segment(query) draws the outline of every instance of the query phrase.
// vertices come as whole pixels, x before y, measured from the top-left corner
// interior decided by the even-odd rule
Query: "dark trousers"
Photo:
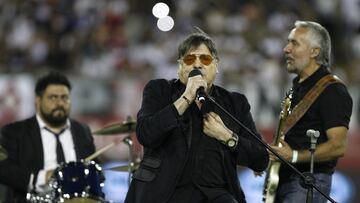
[[[278,188],[275,202],[287,203],[291,203],[306,202],[307,194],[307,189],[303,188],[299,183],[300,183],[300,176],[294,174],[290,176],[289,181],[282,183],[280,183]],[[332,179],[332,175],[324,173],[315,173],[314,176],[316,180],[315,185],[323,192],[328,195],[330,194]],[[313,194],[313,202],[320,203],[324,203],[328,202],[326,198],[322,196],[319,192],[314,189]]]
[[[185,203],[183,202],[190,203],[238,203],[232,195],[227,193],[219,195],[219,196],[212,200],[209,200],[207,196],[201,191],[196,187],[193,185],[186,185],[188,186],[183,186],[179,188],[176,188],[175,192],[174,193],[168,202],[169,203]]]

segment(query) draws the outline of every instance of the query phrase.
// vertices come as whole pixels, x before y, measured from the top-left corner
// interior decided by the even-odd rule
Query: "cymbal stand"
[[[128,185],[130,185],[131,179],[132,174],[134,171],[135,164],[133,158],[133,141],[131,139],[130,135],[126,137],[123,140],[124,143],[128,145],[129,149],[129,153],[128,164],[129,168],[128,166]]]

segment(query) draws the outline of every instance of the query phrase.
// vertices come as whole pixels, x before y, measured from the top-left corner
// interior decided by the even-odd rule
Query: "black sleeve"
[[[269,157],[268,153],[266,149],[254,136],[250,135],[247,131],[242,128],[237,132],[239,136],[238,147],[237,145],[238,163],[240,165],[246,166],[255,171],[261,171],[265,170],[267,166],[269,161]],[[246,127],[252,132],[253,132],[256,137],[262,140],[262,136],[258,133],[250,111],[250,106],[245,96],[243,95],[238,95],[236,100],[239,107],[240,107],[237,113],[238,120],[243,123],[245,127]]]
[[[173,129],[179,126],[179,116],[177,111],[171,100],[171,92],[169,84],[166,80],[151,80],[145,87],[143,93],[143,98],[141,108],[138,113],[137,118],[136,134],[139,141],[143,146],[151,148],[155,148],[161,145],[165,138],[170,135]]]
[[[30,177],[32,171],[24,167],[19,164],[20,160],[19,159],[20,155],[18,154],[20,150],[20,136],[24,134],[22,131],[21,126],[14,126],[10,125],[5,127],[1,129],[0,144],[7,150],[8,156],[6,160],[0,161],[0,183],[4,184],[16,190],[26,192],[27,190]],[[33,173],[37,173],[37,171]]]
[[[350,118],[352,113],[352,108],[353,102],[351,97],[346,88],[343,84],[339,83],[334,83],[336,84],[329,85],[320,96],[321,100],[320,101],[320,114],[324,124],[324,128],[327,129],[334,127],[340,126],[349,127]]]

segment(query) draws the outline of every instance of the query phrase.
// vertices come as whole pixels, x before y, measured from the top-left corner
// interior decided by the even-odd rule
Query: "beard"
[[[41,115],[44,120],[52,126],[56,127],[60,127],[65,125],[68,118],[68,115],[64,108],[58,108],[53,110],[49,113],[47,113],[41,109],[40,112]],[[55,111],[62,111],[62,113],[60,114]]]
[[[287,64],[287,71],[290,73],[300,74],[309,64],[309,61],[307,60],[302,60],[295,62],[296,61],[291,62],[293,63]]]

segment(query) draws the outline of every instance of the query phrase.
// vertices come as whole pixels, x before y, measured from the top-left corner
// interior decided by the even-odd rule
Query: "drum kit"
[[[104,200],[102,190],[104,183],[105,179],[101,170],[101,167],[93,161],[82,160],[77,162],[70,162],[61,164],[54,172],[48,183],[48,190],[42,194],[30,193],[27,194],[27,198],[28,202],[33,203],[51,203],[55,202],[60,203],[60,202],[71,203],[75,202],[92,203],[98,202],[103,203],[108,203],[109,201]]]
[[[55,170],[48,184],[49,191],[44,194],[28,193],[27,198],[28,202],[33,203],[47,203],[54,202],[58,203],[62,202],[67,203],[93,203],[97,202],[104,203],[108,203],[112,202],[104,199],[104,195],[102,191],[104,184],[105,178],[102,171],[102,168],[92,160],[116,144],[112,143],[102,148],[83,160],[76,162],[63,163]],[[125,133],[131,133],[135,131],[136,121],[127,119],[128,120],[121,123],[110,125],[92,133],[101,136],[111,135]],[[128,165],[111,168],[107,170],[110,170],[124,172],[129,172],[129,183],[133,172],[139,167],[139,164],[134,162],[133,157],[133,143],[129,135],[127,137],[123,139],[123,142],[128,145],[130,153]],[[0,159],[6,156],[6,152],[0,151]],[[0,150],[4,150],[1,147]]]

